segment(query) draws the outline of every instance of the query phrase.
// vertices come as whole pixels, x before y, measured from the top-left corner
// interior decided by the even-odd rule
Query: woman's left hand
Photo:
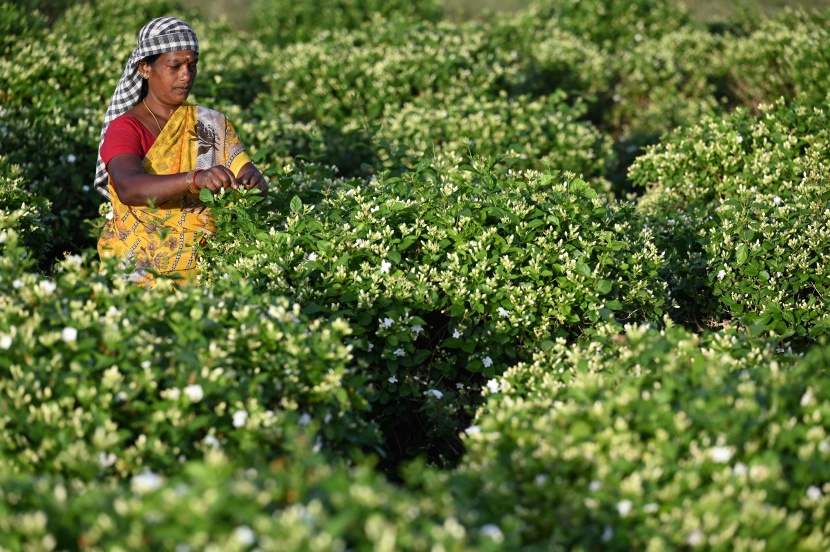
[[[260,171],[251,163],[247,163],[240,171],[235,182],[237,187],[248,189],[256,188],[260,190],[264,196],[268,191],[268,185],[266,180]]]

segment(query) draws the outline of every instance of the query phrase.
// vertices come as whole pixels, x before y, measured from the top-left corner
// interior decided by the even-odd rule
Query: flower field
[[[0,517],[0,550],[725,550],[829,550],[830,546],[830,212],[829,13],[786,10],[765,18],[745,14],[703,25],[670,0],[536,0],[517,12],[462,23],[444,16],[441,3],[342,2],[321,11],[319,3],[253,0],[249,31],[190,12],[174,0],[58,2],[42,13],[34,2],[0,4]],[[226,113],[272,186],[267,199],[244,191],[204,197],[217,219],[217,234],[203,247],[200,285],[143,290],[123,281],[115,264],[101,264],[94,247],[109,206],[90,188],[103,113],[141,26],[161,14],[188,20],[201,39],[200,71],[192,99]]]

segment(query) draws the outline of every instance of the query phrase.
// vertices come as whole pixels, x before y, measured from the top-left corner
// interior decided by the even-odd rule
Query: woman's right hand
[[[214,193],[218,192],[223,188],[227,188],[232,187],[235,183],[235,177],[232,172],[228,168],[221,165],[217,165],[207,169],[199,171],[195,176],[195,188],[200,189],[205,188]]]

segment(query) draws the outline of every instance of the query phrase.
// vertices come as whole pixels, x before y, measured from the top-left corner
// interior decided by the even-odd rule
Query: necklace
[[[146,101],[142,98],[142,102],[145,106],[145,107],[150,113],[158,128],[160,133],[162,132],[162,128],[152,110],[147,106]]]

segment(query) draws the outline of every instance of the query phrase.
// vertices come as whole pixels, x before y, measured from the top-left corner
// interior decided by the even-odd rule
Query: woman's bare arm
[[[145,173],[141,161],[138,156],[131,154],[120,154],[112,158],[108,163],[107,168],[117,195],[121,202],[128,206],[145,206],[151,203],[158,205],[188,192],[187,172],[170,175],[154,175]],[[212,191],[217,191],[224,187],[234,186],[235,180],[233,173],[224,166],[215,166],[200,172],[195,179],[195,185],[197,189],[206,188]]]

